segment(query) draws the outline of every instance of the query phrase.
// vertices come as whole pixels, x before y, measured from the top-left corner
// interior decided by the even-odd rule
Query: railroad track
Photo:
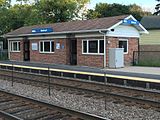
[[[133,104],[133,105],[137,104],[139,107],[143,107],[145,108],[147,106],[147,108],[157,108],[155,109],[159,111],[160,107],[160,92],[151,91],[147,90],[142,90],[133,88],[118,86],[100,84],[89,82],[88,83],[86,82],[71,80],[69,79],[56,77],[55,79],[50,81],[50,87],[54,87],[55,89],[55,85],[59,90],[65,91],[69,90],[68,91],[73,94],[79,94],[84,95],[88,97],[93,97],[97,96],[97,98],[101,98],[103,99],[107,97],[108,98],[107,96],[109,96],[113,98],[112,101],[115,103],[121,103],[129,105],[129,103],[133,102],[136,104]],[[39,83],[40,86],[45,85],[45,87],[48,87],[48,82],[45,82],[45,80],[39,81],[31,79],[24,78],[20,77],[15,77],[15,81],[16,79],[20,79],[21,83],[24,80],[26,84],[26,81],[37,83]],[[80,93],[75,92],[75,90],[79,92]],[[150,107],[148,107],[149,104]],[[12,76],[7,76],[10,77]],[[88,94],[90,95],[85,95]],[[58,84],[57,82],[58,80]],[[48,78],[47,79],[48,81]]]
[[[104,118],[89,114],[81,112],[68,109],[53,105],[43,102],[38,101],[31,98],[26,97],[18,95],[12,94],[8,92],[1,90],[0,91],[0,119],[5,120],[105,120],[108,118]]]

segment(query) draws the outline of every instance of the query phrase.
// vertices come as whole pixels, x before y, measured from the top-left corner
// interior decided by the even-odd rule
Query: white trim
[[[40,40],[39,43],[39,53],[47,53],[47,54],[54,53],[55,49],[54,50],[52,53],[52,43],[53,41],[55,46],[55,41],[53,40]],[[50,42],[50,52],[47,51],[47,52],[44,51],[44,42]],[[40,45],[41,41],[43,45],[43,51],[41,51],[41,43]],[[53,45],[53,47],[54,47],[54,46]]]
[[[44,40],[53,39],[58,38],[56,39],[63,38],[67,38],[66,35],[56,35],[54,36],[36,36],[28,37],[29,40],[38,40],[36,39]]]
[[[81,38],[92,37],[103,37],[103,35],[101,34],[91,33],[93,34],[86,34],[83,33],[79,34],[75,34],[76,39],[77,38]],[[97,33],[98,33],[98,32],[97,31]]]
[[[15,38],[8,38],[8,40],[16,41],[19,40],[17,41],[22,41],[24,39],[21,37],[17,37]]]
[[[100,45],[100,40],[105,41],[102,39],[83,39],[82,42],[82,54],[85,55],[104,55],[104,53],[100,53],[100,49],[99,51]],[[89,53],[89,41],[97,41],[98,43],[98,47],[97,50],[98,48],[98,53]],[[86,54],[83,50],[83,41],[86,41],[87,43],[87,51]]]
[[[119,42],[120,41],[127,41],[127,52],[124,52],[124,54],[128,54],[128,50],[129,46],[128,47],[129,43],[128,45],[128,39],[121,39],[121,38],[117,41]],[[118,42],[118,47],[119,47],[119,43]]]
[[[84,55],[104,55],[104,53],[81,53]]]
[[[122,19],[121,21],[117,23],[106,30],[110,30],[113,29],[123,23]],[[139,22],[139,27],[144,31],[140,31],[138,32],[147,34],[149,33]],[[124,19],[128,19],[127,20],[131,18],[132,20],[137,21],[132,15],[130,15]]]
[[[48,35],[56,35],[61,34],[74,33],[81,33],[94,32],[105,31],[108,29],[97,29],[93,30],[84,30],[74,31],[70,31],[58,32],[44,33],[28,34],[24,34],[16,35],[4,35],[4,37],[16,37],[29,36],[35,36]]]
[[[119,22],[107,29],[109,32],[112,28],[113,29],[121,24],[122,24],[122,20]]]
[[[20,41],[10,41],[9,48],[10,48],[10,52],[20,52],[20,49],[22,48],[19,47]],[[16,43],[17,45],[17,50],[13,50],[13,43]]]
[[[140,38],[140,36],[135,36],[123,35],[125,36],[121,35],[110,35],[112,34],[106,36],[111,37],[118,37],[131,38]]]
[[[121,19],[120,21],[109,28],[103,29],[98,29],[90,30],[86,30],[72,31],[57,32],[43,33],[30,34],[26,34],[14,35],[5,35],[2,37],[14,37],[17,36],[15,37],[29,36],[36,36],[51,35],[57,35],[61,34],[74,33],[87,33],[94,32],[105,31],[113,29],[119,25],[123,23],[123,22]],[[139,27],[142,28],[142,31],[139,32],[144,33],[148,34],[148,32],[139,22]],[[130,19],[130,18],[136,21],[138,21],[131,15],[130,15],[127,17],[123,19]]]

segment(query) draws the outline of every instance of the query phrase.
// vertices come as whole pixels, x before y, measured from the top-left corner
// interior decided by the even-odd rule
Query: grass
[[[143,66],[156,67],[160,67],[160,60],[155,60],[149,59],[151,60],[146,60],[140,61],[135,65],[137,66]]]

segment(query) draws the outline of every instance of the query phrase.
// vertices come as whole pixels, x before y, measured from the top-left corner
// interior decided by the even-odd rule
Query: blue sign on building
[[[139,22],[137,21],[124,19],[123,22],[125,24],[126,24],[139,25]]]
[[[32,29],[32,33],[46,33],[53,32],[53,29],[51,28],[34,28],[36,29]]]

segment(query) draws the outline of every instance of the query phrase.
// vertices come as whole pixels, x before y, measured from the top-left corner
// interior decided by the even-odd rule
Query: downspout
[[[107,30],[106,32],[102,32],[100,29],[99,32],[101,34],[103,34],[104,38],[104,60],[103,64],[104,62],[103,66],[105,69],[106,65],[106,38]]]

